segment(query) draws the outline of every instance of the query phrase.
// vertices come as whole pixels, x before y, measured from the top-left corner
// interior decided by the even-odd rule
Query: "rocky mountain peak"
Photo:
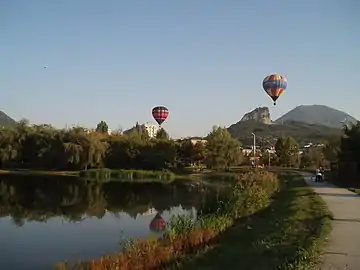
[[[258,107],[252,111],[245,114],[240,121],[240,122],[249,121],[249,120],[258,122],[266,124],[270,124],[272,123],[269,109],[268,107]]]

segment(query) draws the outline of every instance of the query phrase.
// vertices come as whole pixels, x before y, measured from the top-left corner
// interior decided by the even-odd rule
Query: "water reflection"
[[[172,214],[184,213],[194,215],[194,209],[201,205],[203,198],[202,194],[207,191],[202,187],[191,187],[179,184],[169,185],[164,185],[157,183],[130,183],[112,182],[98,183],[73,178],[59,177],[37,177],[1,176],[0,181],[0,253],[0,269],[50,269],[55,262],[64,260],[73,261],[96,257],[114,251],[119,250],[121,241],[128,238],[145,237],[151,234],[151,230],[157,233],[161,233]]]

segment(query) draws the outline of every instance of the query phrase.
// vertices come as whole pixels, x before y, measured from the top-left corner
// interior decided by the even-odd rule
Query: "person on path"
[[[322,175],[321,174],[319,167],[317,170],[316,168],[315,182],[320,182],[321,180]]]

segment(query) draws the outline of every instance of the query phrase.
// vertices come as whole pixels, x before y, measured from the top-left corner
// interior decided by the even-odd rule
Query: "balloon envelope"
[[[152,115],[153,117],[157,122],[160,125],[166,120],[169,114],[169,110],[166,107],[162,106],[157,106],[152,109]]]
[[[284,76],[277,74],[272,74],[264,78],[263,83],[263,87],[265,91],[271,98],[274,102],[274,105],[276,105],[276,100],[283,94],[287,87],[287,78]]]
[[[166,222],[161,216],[158,212],[155,217],[152,220],[149,226],[150,230],[154,232],[161,232],[165,230],[166,226]]]

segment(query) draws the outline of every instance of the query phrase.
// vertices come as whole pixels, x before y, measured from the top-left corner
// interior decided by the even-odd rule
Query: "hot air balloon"
[[[276,101],[284,92],[287,87],[287,78],[284,76],[276,74],[272,74],[264,78],[263,83],[263,87],[265,91],[271,98],[274,102],[274,105],[276,105]]]
[[[157,122],[161,127],[161,125],[167,118],[169,114],[169,112],[167,108],[163,106],[157,106],[152,109],[152,115],[153,117]]]
[[[161,216],[159,213],[157,213],[150,223],[149,227],[151,231],[156,232],[161,232],[165,230],[166,226],[166,222]]]

